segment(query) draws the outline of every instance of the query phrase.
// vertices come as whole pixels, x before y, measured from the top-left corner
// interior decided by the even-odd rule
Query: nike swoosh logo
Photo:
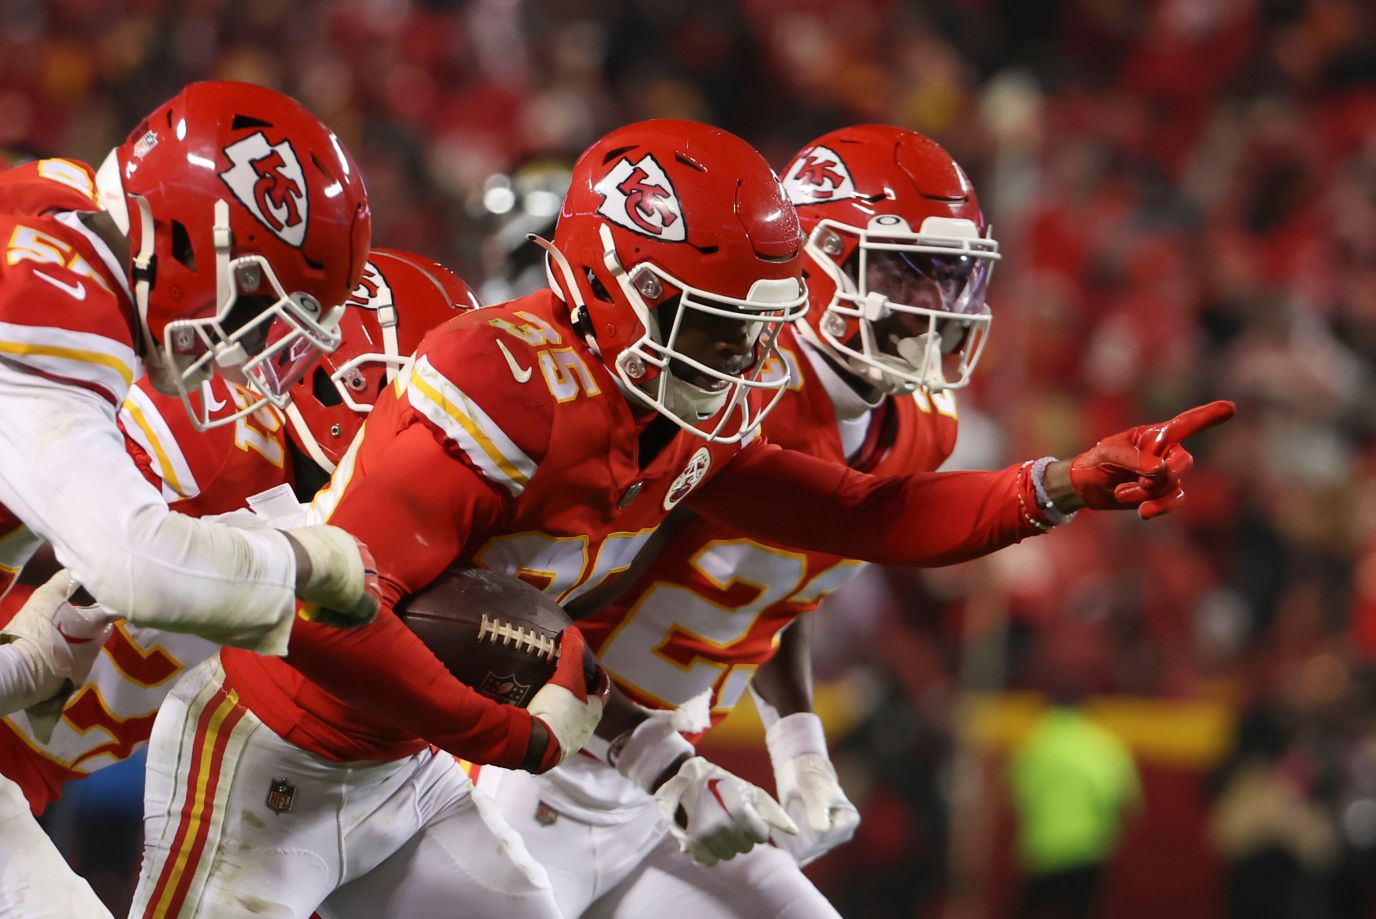
[[[86,286],[81,282],[70,283],[64,282],[52,277],[39,269],[34,269],[32,273],[68,294],[78,301],[84,300],[86,296]]]
[[[526,383],[531,377],[533,372],[532,368],[522,368],[503,342],[499,339],[496,344],[501,351],[514,377],[518,383]]]
[[[202,384],[202,395],[207,411],[207,415],[212,414],[225,407],[226,401],[216,399],[210,382],[207,381]]]
[[[732,814],[730,810],[723,799],[718,787],[721,781],[718,777],[707,780],[706,787],[721,807],[728,815]]]

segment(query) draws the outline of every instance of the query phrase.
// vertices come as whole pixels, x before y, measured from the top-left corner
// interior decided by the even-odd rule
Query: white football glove
[[[42,742],[49,741],[67,699],[78,685],[84,682],[111,629],[112,616],[98,606],[74,607],[67,601],[77,586],[65,569],[36,589],[20,610],[0,634],[0,642],[13,644],[27,665],[29,678],[27,691],[2,701],[6,711],[26,710],[35,735]]]
[[[613,741],[608,760],[623,776],[654,796],[680,848],[700,864],[709,866],[750,850],[770,837],[771,829],[781,834],[797,833],[797,827],[779,805],[766,792],[698,756],[693,746],[673,728],[671,718],[655,715],[642,722],[623,740]],[[680,763],[671,777],[656,788],[656,781],[676,764]]]
[[[685,761],[674,776],[659,787],[654,796],[683,852],[687,852],[699,865],[710,866],[745,852],[775,836],[796,834],[798,829],[793,820],[767,792],[696,755]]]
[[[554,767],[581,750],[592,736],[601,718],[611,690],[610,679],[600,666],[596,667],[591,687],[584,669],[586,642],[577,626],[568,626],[560,633],[559,660],[554,673],[527,704],[527,711],[545,724],[551,736],[542,760],[533,771],[542,772]]]
[[[776,790],[786,812],[796,821],[799,832],[792,836],[773,834],[772,841],[793,856],[800,866],[806,866],[830,850],[849,841],[854,835],[860,822],[859,810],[849,801],[839,783],[836,772],[830,760],[820,719],[811,712],[801,712],[779,718],[766,728],[766,742],[775,774]]]

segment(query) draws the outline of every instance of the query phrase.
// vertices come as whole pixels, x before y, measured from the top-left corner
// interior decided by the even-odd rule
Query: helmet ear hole
[[[342,399],[333,381],[323,367],[317,367],[314,371],[312,382],[312,392],[317,401],[325,407],[333,407],[342,404]]]
[[[182,222],[174,220],[171,223],[171,253],[176,260],[187,269],[194,272],[198,269],[194,250],[188,230]]]
[[[603,303],[612,303],[613,300],[609,292],[591,268],[586,268],[586,273],[590,288],[593,296]]]

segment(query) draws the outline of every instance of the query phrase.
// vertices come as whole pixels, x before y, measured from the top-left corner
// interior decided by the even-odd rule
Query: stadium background
[[[212,77],[257,81],[295,94],[342,135],[365,169],[380,243],[435,255],[478,284],[507,250],[492,234],[520,214],[543,220],[548,197],[492,195],[490,180],[538,157],[565,158],[614,125],[654,115],[705,119],[741,133],[778,167],[809,137],[850,122],[887,121],[937,137],[971,173],[1005,255],[992,284],[993,338],[972,391],[962,395],[959,464],[981,466],[1082,447],[1099,434],[1219,396],[1238,400],[1239,418],[1200,440],[1190,502],[1180,515],[1148,523],[1102,514],[979,563],[936,572],[869,574],[819,616],[821,695],[843,780],[865,815],[858,838],[811,871],[847,917],[1004,916],[1017,882],[1004,760],[1049,692],[1088,694],[1087,711],[1129,743],[1144,790],[1109,869],[1105,917],[1371,916],[1376,901],[1376,462],[1372,362],[1376,355],[1376,14],[1364,0],[1118,0],[897,2],[893,0],[549,0],[283,2],[0,1],[0,145],[97,161],[141,115],[190,80]],[[137,864],[136,767],[75,785],[47,822],[74,862],[117,909],[128,898]],[[722,761],[765,780],[756,727],[746,718],[712,742]],[[1221,810],[1238,802],[1256,818],[1227,828]]]

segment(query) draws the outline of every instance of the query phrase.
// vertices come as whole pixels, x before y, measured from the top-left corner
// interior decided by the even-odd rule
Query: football
[[[513,576],[473,567],[453,567],[398,606],[397,613],[457,679],[486,696],[502,703],[524,706],[555,671],[560,632],[572,622],[561,607],[535,587]]]

